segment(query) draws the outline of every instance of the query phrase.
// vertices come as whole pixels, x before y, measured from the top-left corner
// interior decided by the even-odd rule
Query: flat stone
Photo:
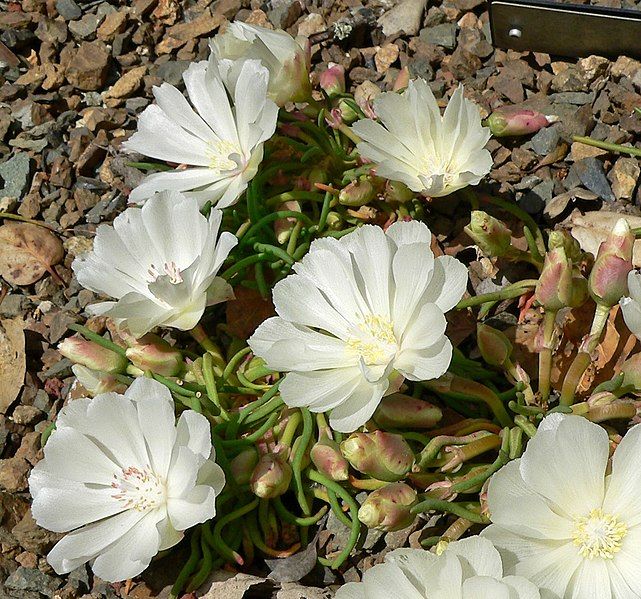
[[[0,165],[0,176],[4,182],[4,186],[0,191],[0,199],[9,197],[20,198],[24,195],[30,186],[32,161],[28,154],[19,151],[16,155]]]
[[[79,19],[82,14],[82,10],[74,0],[57,0],[55,5],[59,15],[63,17],[63,19],[68,20],[72,20]]]
[[[97,31],[97,37],[104,41],[112,41],[117,34],[121,33],[125,30],[127,21],[127,16],[124,12],[116,11],[107,15]]]
[[[454,23],[443,23],[432,27],[424,28],[420,33],[420,39],[425,42],[441,46],[451,50],[456,46],[456,39],[457,25]]]
[[[4,583],[7,588],[23,591],[32,591],[41,593],[46,596],[53,597],[55,592],[62,584],[62,580],[46,574],[34,568],[26,568],[20,565],[17,570],[10,575]]]
[[[383,73],[386,72],[393,63],[397,60],[400,51],[398,45],[391,43],[386,43],[377,52],[374,58],[377,72]]]
[[[594,157],[589,157],[582,160],[575,162],[572,168],[584,186],[591,191],[606,201],[613,201],[616,199],[606,177],[603,165],[601,161]]]
[[[559,127],[552,126],[541,129],[532,137],[530,141],[532,148],[538,155],[545,156],[554,150],[557,146],[560,140],[560,132]]]
[[[410,36],[416,36],[420,30],[422,17],[426,4],[426,0],[404,0],[385,13],[378,19],[378,23],[382,28],[384,35],[389,36],[402,32]]]
[[[68,82],[81,90],[88,91],[100,89],[105,83],[108,71],[109,63],[109,52],[103,43],[99,41],[93,42],[83,42],[76,51],[70,61],[65,71]]]
[[[76,38],[85,39],[91,38],[95,33],[98,27],[100,20],[94,13],[86,13],[80,20],[74,21],[70,21],[68,25],[69,29]]]
[[[545,206],[546,203],[552,199],[554,186],[554,182],[551,180],[547,180],[542,182],[528,192],[520,199],[519,204],[520,207],[530,214],[537,214],[541,212]]]
[[[571,146],[570,152],[570,156],[572,160],[576,162],[586,158],[599,156],[607,154],[607,151],[599,148],[578,142],[574,142]]]
[[[139,88],[143,78],[146,73],[147,67],[144,65],[132,69],[123,75],[104,95],[105,98],[114,98],[118,99],[127,97]]]
[[[212,14],[206,11],[199,17],[190,22],[180,23],[171,27],[167,30],[166,35],[182,42],[185,42],[211,33],[219,27],[226,19],[220,14]]]
[[[155,74],[162,79],[162,80],[175,86],[182,82],[182,73],[188,68],[192,61],[182,60],[176,61],[169,61],[159,66]]]
[[[641,170],[638,163],[638,159],[630,157],[620,157],[616,162],[608,174],[608,178],[612,185],[612,190],[617,200],[630,200],[633,196]]]

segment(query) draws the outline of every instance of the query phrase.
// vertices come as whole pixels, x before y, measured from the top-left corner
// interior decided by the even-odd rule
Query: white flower
[[[307,255],[294,268],[295,273],[274,286],[273,301],[278,315],[263,322],[248,342],[253,351],[275,370],[289,372],[280,387],[282,398],[291,407],[307,406],[313,412],[331,411],[330,420],[332,427],[341,432],[350,432],[367,423],[383,396],[397,390],[401,375],[411,380],[425,380],[442,376],[451,362],[452,346],[445,334],[446,322],[444,313],[456,305],[467,287],[467,268],[457,260],[447,256],[435,258],[430,248],[431,233],[424,224],[415,221],[394,223],[385,233],[380,227],[367,225],[339,239],[325,238],[313,242]]]
[[[266,97],[269,73],[258,61],[244,61],[232,84],[220,74],[216,60],[212,54],[209,60],[191,64],[183,75],[188,95],[195,110],[176,88],[166,83],[153,89],[157,103],[146,108],[139,117],[138,130],[122,147],[158,159],[181,164],[189,167],[149,175],[129,196],[130,201],[141,203],[158,191],[171,190],[180,191],[196,198],[201,206],[210,201],[221,208],[234,204],[255,175],[263,156],[263,143],[273,135],[277,121],[278,107]]]
[[[363,141],[357,145],[362,156],[376,163],[377,174],[382,177],[403,182],[412,190],[434,197],[444,196],[469,185],[476,185],[490,170],[493,163],[491,155],[484,147],[490,136],[490,129],[482,126],[478,106],[465,99],[463,86],[459,86],[452,97],[442,117],[432,91],[424,80],[418,79],[410,82],[408,88],[401,94],[394,92],[383,93],[374,100],[374,109],[382,124],[369,119],[363,119],[355,123],[352,128]]]
[[[200,213],[196,200],[174,192],[165,192],[154,197],[141,208],[129,208],[114,220],[113,225],[103,225],[98,228],[93,251],[76,259],[72,266],[81,285],[95,292],[116,298],[118,302],[104,302],[90,306],[90,312],[106,315],[125,325],[134,336],[139,337],[160,325],[186,330],[193,328],[198,322],[206,306],[221,302],[234,296],[230,286],[216,274],[230,251],[237,244],[237,237],[226,231],[218,237],[222,214],[220,210],[212,210],[208,219]]]
[[[634,335],[641,340],[641,272],[634,270],[629,272],[627,279],[629,297],[624,297],[620,300],[620,304],[624,320],[627,326]]]
[[[219,58],[220,70],[233,80],[237,79],[240,71],[247,60],[259,60],[269,71],[268,97],[281,107],[289,101],[302,102],[311,98],[311,87],[309,77],[310,50],[307,39],[303,37],[293,38],[283,30],[275,31],[237,21],[230,24],[225,32],[214,37],[210,43],[213,53]]]
[[[414,549],[398,549],[386,555],[385,563],[377,565],[365,572],[361,583],[349,583],[337,590],[336,599],[439,599],[540,599],[539,591],[532,583],[521,577],[513,576],[503,576],[503,568],[500,555],[490,542],[477,536],[449,543],[443,554],[436,555],[427,551]]]
[[[205,417],[191,410],[184,411],[176,424],[172,397],[168,389],[153,379],[140,378],[133,383],[124,395],[106,393],[91,399],[74,400],[64,407],[57,418],[56,427],[44,449],[44,459],[33,469],[28,483],[33,500],[32,512],[37,524],[53,532],[69,532],[48,554],[47,559],[57,573],[67,573],[89,561],[97,577],[113,582],[128,579],[142,572],[157,553],[178,543],[186,530],[215,516],[215,499],[224,486],[224,473],[214,461],[209,423]]]
[[[641,425],[631,428],[617,448],[612,459],[611,474],[608,468],[609,440],[606,430],[582,417],[553,414],[543,420],[522,457],[506,465],[491,479],[488,498],[492,524],[483,533],[500,551],[508,572],[528,578],[541,589],[542,596],[557,599],[637,599],[641,596],[641,471],[638,464],[641,453]]]

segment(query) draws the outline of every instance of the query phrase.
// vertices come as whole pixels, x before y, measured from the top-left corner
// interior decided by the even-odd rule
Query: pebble
[[[86,40],[92,37],[96,31],[100,22],[98,16],[92,13],[87,13],[79,20],[69,22],[68,27],[74,36],[81,39]]]
[[[532,148],[538,155],[543,156],[547,155],[556,148],[560,140],[560,127],[554,126],[549,126],[539,130],[530,140]]]
[[[49,597],[53,597],[56,590],[61,586],[62,582],[59,578],[56,578],[33,568],[27,568],[20,566],[9,576],[5,582],[6,588],[22,591],[32,591],[41,593]]]
[[[175,86],[179,85],[182,81],[182,73],[188,68],[192,61],[182,60],[170,61],[159,66],[155,74],[164,81]]]
[[[105,83],[108,71],[109,63],[109,53],[103,42],[97,41],[92,42],[83,42],[74,53],[70,62],[65,70],[65,74],[69,83],[81,90],[88,91],[100,89]]]
[[[73,20],[78,19],[82,16],[82,11],[78,5],[74,0],[57,0],[55,4],[57,12],[61,16],[66,20]]]
[[[0,199],[9,197],[20,198],[26,193],[29,188],[31,180],[31,172],[32,160],[27,153],[19,152],[5,162],[0,165],[0,176],[4,182],[4,186],[0,191]]]
[[[413,36],[417,34],[421,26],[421,21],[427,0],[404,0],[385,13],[378,19],[378,23],[382,28],[384,35],[391,36],[403,32],[408,35]]]
[[[604,171],[603,163],[595,157],[589,157],[575,162],[572,168],[583,185],[588,189],[606,201],[613,201],[616,199],[613,193]]]
[[[451,50],[456,46],[456,37],[457,25],[454,23],[444,23],[420,30],[420,39],[426,42],[441,46]]]
[[[617,200],[630,200],[633,196],[641,171],[637,158],[627,157],[619,157],[608,174],[608,179],[610,180],[612,190]]]

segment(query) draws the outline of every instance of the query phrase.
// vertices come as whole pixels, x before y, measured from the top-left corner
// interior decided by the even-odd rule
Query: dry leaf
[[[596,256],[600,243],[604,241],[620,218],[625,218],[631,228],[641,228],[641,217],[601,210],[582,214],[577,211],[573,212],[566,223],[570,228],[571,234],[579,243],[583,251],[591,253]],[[634,246],[633,263],[635,267],[641,267],[641,240],[636,240]]]
[[[241,286],[237,286],[234,290],[236,298],[227,302],[226,308],[227,330],[230,334],[241,339],[247,339],[264,320],[276,314],[273,305],[269,300],[264,300],[258,291]]]
[[[59,279],[52,266],[58,264],[64,258],[64,250],[61,241],[48,229],[27,223],[8,223],[0,226],[0,274],[8,283],[16,285],[29,285],[39,280],[47,272],[51,273],[53,277]]]
[[[0,413],[4,414],[15,400],[23,384],[26,370],[24,329],[24,324],[21,318],[0,320]]]

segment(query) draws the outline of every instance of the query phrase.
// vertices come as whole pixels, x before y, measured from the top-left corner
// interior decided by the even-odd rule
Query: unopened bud
[[[411,525],[415,518],[410,509],[417,504],[417,492],[405,483],[392,483],[370,493],[358,510],[358,519],[369,528],[374,528],[389,532],[400,530]]]
[[[511,249],[512,240],[511,242],[512,232],[502,222],[486,213],[482,211],[477,210],[471,212],[471,220],[469,225],[465,227],[465,231],[472,239],[483,253],[489,256],[500,257],[506,255]]]
[[[399,393],[394,393],[383,398],[374,414],[373,418],[378,425],[385,428],[418,428],[422,429],[433,428],[442,418],[442,411],[437,407],[423,400]]]
[[[495,137],[512,136],[520,136],[535,133],[558,119],[553,117],[549,117],[539,112],[528,109],[513,107],[501,107],[493,112],[488,118],[486,123]]]
[[[375,187],[369,178],[362,178],[351,182],[341,190],[338,199],[339,203],[343,205],[355,207],[362,206],[372,201],[376,196],[377,192]]]
[[[384,193],[385,199],[389,202],[393,202],[404,203],[413,199],[417,195],[406,186],[403,182],[388,180],[386,184]]]
[[[379,480],[394,482],[402,479],[410,470],[414,461],[414,456],[410,447],[402,436],[381,431],[375,431],[371,433],[354,433],[346,440],[340,444],[341,453],[356,470]]]
[[[483,323],[477,324],[477,343],[481,354],[484,360],[490,365],[499,367],[503,367],[511,357],[513,349],[511,342],[504,333]]]
[[[341,229],[343,225],[344,221],[343,217],[339,213],[334,211],[330,211],[327,216],[326,224],[329,229],[337,231]]]
[[[117,373],[124,372],[128,365],[128,361],[124,356],[91,341],[86,340],[78,335],[64,339],[58,346],[58,351],[65,357],[69,359],[76,364],[80,364],[94,370],[110,373]]]
[[[288,216],[283,218],[279,218],[274,221],[274,230],[279,244],[285,244],[288,240],[294,227],[298,220],[292,216]],[[299,202],[295,200],[290,200],[282,203],[278,208],[279,211],[284,211],[301,212],[301,207]]]
[[[633,269],[632,256],[635,237],[626,220],[622,218],[618,221],[606,240],[600,245],[596,259],[589,278],[589,290],[592,297],[597,303],[607,306],[615,306],[623,296],[628,295],[628,274]]]
[[[245,449],[244,449],[230,461],[230,469],[236,483],[240,485],[244,485],[249,483],[259,459],[258,454],[255,448],[250,447]]]
[[[341,455],[339,444],[324,435],[314,445],[311,450],[311,459],[317,470],[322,474],[335,481],[341,481],[348,480],[349,476],[348,470],[349,466],[347,460]]]
[[[557,247],[550,251],[546,254],[543,268],[535,289],[535,298],[546,310],[553,311],[557,311],[570,305],[572,301],[573,269],[571,261],[567,257],[563,247]]]
[[[327,69],[321,73],[319,80],[320,87],[324,90],[328,97],[332,98],[337,95],[345,93],[346,88],[345,81],[345,70],[341,65],[329,62]]]
[[[621,364],[620,370],[623,375],[622,387],[631,387],[635,390],[636,394],[641,394],[641,353],[636,353]]]
[[[408,67],[403,67],[399,72],[394,82],[393,87],[393,92],[398,92],[408,87],[410,79],[410,72]]]
[[[344,100],[346,99],[341,99],[338,103],[337,107],[340,112],[340,115],[343,122],[349,125],[361,117],[356,110],[352,106],[349,101]]]
[[[119,382],[113,374],[94,370],[80,364],[73,364],[72,370],[78,381],[91,397],[104,393],[111,392],[123,393],[126,389],[126,385]]]
[[[289,487],[292,476],[292,469],[282,454],[269,453],[262,455],[253,471],[250,482],[250,488],[255,495],[261,498],[267,499],[277,497],[285,493]]]
[[[144,371],[150,371],[154,373],[169,377],[174,376],[179,376],[183,372],[185,367],[182,355],[180,351],[174,348],[164,340],[155,334],[149,333],[138,340],[136,344],[126,350],[126,355],[133,365]]]
[[[568,231],[561,229],[563,230],[557,230],[550,232],[548,239],[548,248],[551,250],[558,247],[562,247],[565,251],[566,255],[573,263],[577,261],[581,258],[582,251],[578,242]]]

